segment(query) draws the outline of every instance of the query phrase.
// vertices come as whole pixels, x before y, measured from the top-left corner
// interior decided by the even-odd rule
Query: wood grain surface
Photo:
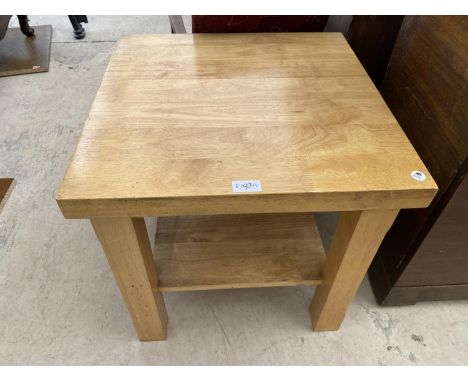
[[[58,202],[65,216],[71,218],[92,217],[311,211],[425,207],[438,188],[342,35],[338,33],[271,33],[265,34],[153,35],[132,36],[121,39],[115,49],[59,193]],[[255,179],[261,180],[263,192],[255,194],[232,194],[231,181]],[[425,182],[415,181],[410,175],[413,170],[423,171],[428,176]]]
[[[222,215],[182,217],[166,217],[158,219],[155,247],[155,254],[159,276],[159,291],[177,291],[303,285],[320,284],[323,265],[325,257],[323,247],[315,223],[313,214],[309,213],[293,214]]]
[[[380,211],[356,211],[343,213],[338,224],[335,234],[328,250],[323,272],[323,280],[321,285],[316,289],[310,307],[312,325],[315,331],[321,331],[338,330],[345,316],[347,309],[359,287],[378,248],[385,235],[397,216],[399,210],[384,210]]]
[[[144,219],[140,218],[134,219],[125,218],[107,219],[98,218],[91,221],[96,234],[100,241],[108,260],[113,273],[131,316],[140,341],[166,340],[167,323],[168,319],[164,301],[161,293],[157,290],[158,286],[157,274],[145,225]]]

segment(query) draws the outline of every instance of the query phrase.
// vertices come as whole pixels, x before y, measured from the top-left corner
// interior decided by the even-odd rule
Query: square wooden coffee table
[[[310,308],[313,329],[321,331],[338,329],[377,249],[400,209],[427,207],[437,190],[437,186],[342,35],[337,33],[142,35],[123,38],[117,44],[57,198],[65,218],[90,219],[107,257],[141,340],[162,340],[166,338],[167,317],[162,292],[231,288],[306,285],[317,284]],[[323,251],[313,218],[314,211],[341,211],[341,218],[327,255]],[[159,216],[154,258],[143,218]]]

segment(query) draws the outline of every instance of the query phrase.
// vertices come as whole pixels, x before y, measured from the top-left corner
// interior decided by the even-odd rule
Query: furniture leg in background
[[[19,23],[21,32],[25,35],[25,36],[30,37],[34,35],[34,29],[29,26],[28,16],[26,15],[19,15],[17,16]],[[0,40],[2,40],[5,36],[8,29],[9,23],[12,16],[10,15],[0,15]]]
[[[171,28],[171,33],[186,33],[186,30],[183,21],[182,16],[178,15],[170,15],[169,17]]]
[[[69,19],[73,27],[74,31],[74,37],[77,39],[83,39],[85,36],[85,30],[82,26],[81,23],[88,23],[88,20],[86,15],[68,15]]]
[[[33,36],[34,34],[34,29],[29,26],[28,16],[26,15],[18,15],[18,21],[20,25],[20,28],[23,34],[29,37]]]

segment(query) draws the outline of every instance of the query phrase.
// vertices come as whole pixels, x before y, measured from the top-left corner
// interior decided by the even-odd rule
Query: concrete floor
[[[468,360],[468,302],[419,303],[415,307],[383,308],[376,304],[366,279],[352,304],[340,332],[312,333],[307,309],[314,288],[298,287],[166,294],[166,302],[170,321],[167,342],[140,343],[137,339],[127,312],[100,246],[87,221],[64,220],[55,202],[55,196],[106,67],[114,42],[123,33],[166,33],[170,31],[167,17],[90,17],[86,39],[78,42],[72,38],[72,30],[65,16],[31,17],[32,25],[50,23],[54,27],[50,71],[45,73],[0,78],[0,177],[16,177],[17,183],[0,217],[0,364],[49,364],[53,365],[78,364],[184,365],[188,364],[349,365],[379,365],[466,364]],[[323,237],[329,239],[336,218],[325,214],[320,219]]]

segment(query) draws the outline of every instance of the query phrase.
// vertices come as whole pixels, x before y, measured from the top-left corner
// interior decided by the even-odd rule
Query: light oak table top
[[[57,199],[63,214],[69,218],[114,217],[246,213],[417,208],[428,206],[437,190],[437,186],[344,38],[338,33],[283,33],[265,34],[140,35],[123,38],[117,44],[68,169]],[[233,193],[232,182],[237,180],[260,180],[263,191],[252,193]],[[424,173],[425,180],[416,179],[411,175],[415,170]]]

